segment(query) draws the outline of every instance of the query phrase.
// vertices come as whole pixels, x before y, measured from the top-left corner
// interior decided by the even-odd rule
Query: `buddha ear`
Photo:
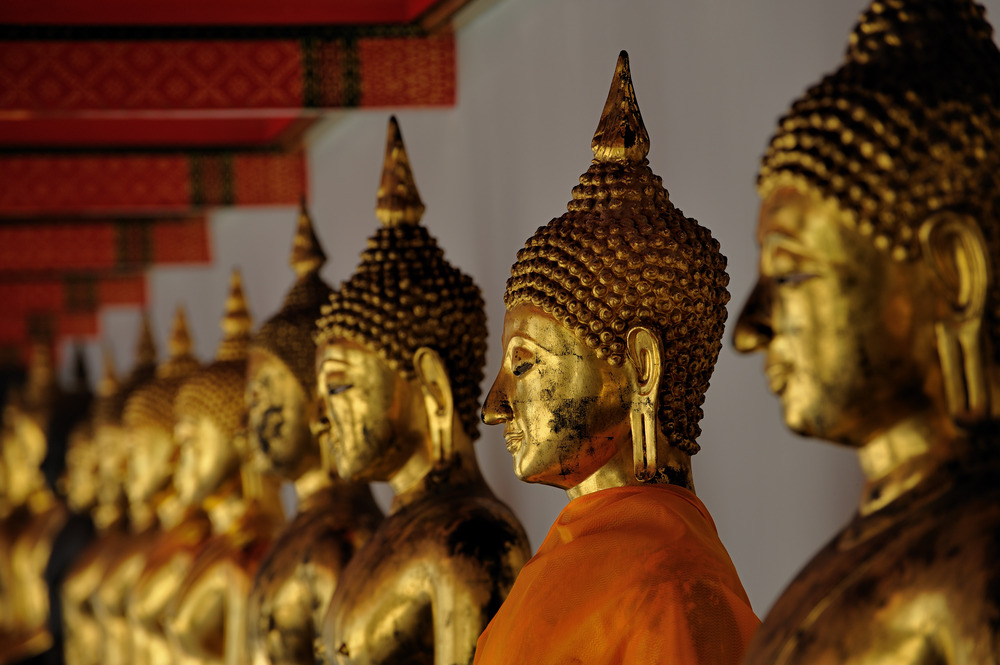
[[[637,326],[630,329],[626,337],[626,351],[628,360],[635,372],[634,389],[630,411],[634,468],[636,478],[642,482],[654,479],[658,470],[657,457],[657,435],[658,429],[657,414],[659,399],[659,390],[662,371],[662,348],[660,339],[652,330],[644,326]]]
[[[941,303],[935,329],[949,411],[958,423],[975,422],[990,414],[990,395],[987,365],[988,359],[982,327],[989,287],[990,266],[987,248],[979,224],[970,216],[947,211],[930,216],[922,225],[919,232],[923,263],[930,268]]]
[[[454,405],[449,375],[446,367],[438,352],[428,347],[421,347],[414,353],[413,364],[419,380],[427,415],[432,447],[432,456],[435,467],[442,468],[453,455],[453,427]]]

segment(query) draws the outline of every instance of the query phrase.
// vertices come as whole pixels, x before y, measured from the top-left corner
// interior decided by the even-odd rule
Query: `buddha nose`
[[[483,404],[481,415],[482,422],[487,425],[495,425],[502,424],[512,419],[513,415],[506,393],[502,385],[502,377],[503,369],[495,380],[486,397]]]
[[[771,299],[769,287],[760,279],[755,286],[738,317],[733,337],[733,345],[738,352],[749,353],[760,351],[766,348],[773,337],[773,332],[771,318]]]

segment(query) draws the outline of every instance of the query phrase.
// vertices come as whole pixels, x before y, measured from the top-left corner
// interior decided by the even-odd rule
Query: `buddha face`
[[[930,368],[935,367],[930,287],[918,261],[893,261],[887,251],[879,251],[871,240],[849,226],[837,204],[796,188],[783,188],[764,200],[760,215],[758,237],[761,248],[759,280],[737,323],[734,339],[738,350],[766,352],[765,370],[771,390],[780,397],[787,426],[800,434],[858,446],[928,401],[923,392]]]
[[[237,472],[239,465],[239,457],[235,447],[216,422],[206,414],[188,412],[179,414],[175,429],[175,440],[180,450],[180,456],[173,483],[183,506],[196,506],[214,493],[227,479]]]
[[[177,463],[177,448],[174,442],[173,433],[152,423],[132,427],[129,431],[133,444],[127,465],[126,493],[131,504],[144,504],[150,502],[154,495],[168,486]]]
[[[110,423],[105,423],[96,427],[94,440],[97,454],[100,483],[99,488],[99,503],[106,505],[117,504],[124,495],[125,469],[125,459],[123,451],[125,438],[125,434],[122,428],[118,425]]]
[[[503,331],[504,354],[500,371],[485,401],[482,418],[487,425],[503,424],[507,448],[512,456],[515,474],[522,480],[570,489],[589,477],[620,453],[631,455],[631,433],[629,413],[633,389],[630,380],[631,367],[613,367],[563,325],[536,307],[522,303],[506,312]]]
[[[248,432],[250,445],[257,455],[262,456],[277,473],[292,478],[307,470],[301,468],[303,460],[309,456],[314,445],[310,435],[308,405],[304,389],[285,363],[269,352],[254,348],[249,353],[245,399],[248,411]]]
[[[88,511],[93,507],[97,499],[97,481],[99,473],[98,456],[91,437],[85,432],[76,429],[70,436],[66,462],[67,466],[66,485],[67,502],[71,510],[80,513]]]
[[[329,440],[333,459],[340,476],[349,480],[386,481],[411,458],[422,437],[426,439],[427,421],[419,388],[414,380],[408,380],[375,353],[352,341],[335,339],[319,348],[317,354],[318,388],[330,420]]]

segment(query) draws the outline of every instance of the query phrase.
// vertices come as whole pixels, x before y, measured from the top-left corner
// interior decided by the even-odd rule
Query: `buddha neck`
[[[157,521],[157,515],[153,506],[147,503],[141,503],[139,504],[130,504],[129,509],[129,521],[130,531],[134,534],[139,534],[143,533],[154,526]]]
[[[47,511],[53,508],[59,502],[55,495],[43,481],[41,485],[31,492],[27,499],[26,504],[32,514],[39,514]]]
[[[97,532],[104,533],[122,528],[125,523],[125,513],[120,506],[115,503],[99,503],[94,510],[92,516]]]
[[[138,534],[146,531],[159,525],[162,521],[160,508],[172,493],[169,487],[159,491],[147,502],[130,503],[129,510],[131,532]]]
[[[46,510],[55,499],[41,472],[33,469],[19,470],[22,475],[17,481],[10,484],[11,490],[8,495],[13,506],[24,506],[29,512],[36,513]]]
[[[410,458],[388,481],[395,494],[390,510],[391,514],[416,501],[461,487],[474,488],[479,491],[489,492],[481,475],[471,440],[457,426],[454,435],[453,451],[446,463],[437,466],[433,463],[430,453],[431,445],[429,440],[424,442]]]
[[[630,439],[628,446],[619,450],[618,454],[590,476],[575,486],[565,490],[570,500],[595,492],[616,487],[635,486],[651,483],[637,480]],[[690,462],[690,456],[667,442],[664,437],[658,437],[657,445],[658,454],[667,458],[659,460],[660,471],[654,484],[673,484],[694,491]]]
[[[327,470],[319,467],[308,470],[302,474],[294,481],[294,485],[298,501],[298,505],[302,506],[309,502],[309,499],[321,491],[329,487],[333,484],[332,478]]]
[[[246,510],[246,502],[240,491],[240,477],[234,477],[224,482],[220,489],[205,501],[203,505],[211,523],[214,534],[226,533]]]
[[[169,492],[156,506],[157,519],[164,530],[168,530],[173,528],[178,525],[186,519],[189,512],[186,508],[180,501],[175,492]]]
[[[859,450],[859,460],[866,479],[859,511],[862,516],[879,511],[905,495],[939,470],[944,464],[961,455],[966,447],[966,438],[947,418],[921,414],[903,420],[872,437]]]

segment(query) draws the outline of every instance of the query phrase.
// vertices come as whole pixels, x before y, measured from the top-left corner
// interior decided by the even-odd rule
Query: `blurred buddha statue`
[[[316,410],[316,344],[312,338],[321,306],[327,302],[332,289],[317,274],[326,258],[315,234],[303,200],[292,250],[291,264],[298,277],[278,313],[262,325],[250,344],[246,394],[249,442],[252,450],[269,468],[296,486],[298,513],[280,534],[258,571],[250,600],[249,647],[253,662],[285,665],[314,664],[320,624],[341,574],[353,553],[370,537],[381,517],[367,484],[339,481],[330,455],[322,452],[309,424],[321,419]],[[321,432],[329,433],[328,422]]]
[[[258,472],[248,448],[243,428],[247,349],[252,325],[238,272],[233,272],[222,325],[224,335],[214,362],[184,381],[175,400],[175,437],[181,453],[174,483],[181,506],[191,508],[201,505],[210,519],[213,536],[199,550],[166,609],[166,631],[175,663],[246,663],[247,609],[253,577],[263,556],[283,522],[277,481]]]
[[[506,287],[502,366],[482,408],[484,423],[502,426],[516,475],[523,481],[561,487],[571,499],[479,642],[476,663],[738,663],[758,622],[708,511],[695,494],[689,457],[697,452],[703,401],[720,347],[728,299],[726,261],[710,232],[676,208],[648,163],[649,139],[637,105],[626,53],[622,52],[592,145],[594,160],[574,191],[566,213],[540,228],[519,252]]]
[[[143,316],[135,366],[124,382],[120,383],[116,380],[110,349],[105,349],[105,373],[99,385],[93,408],[93,447],[97,460],[97,500],[93,515],[97,535],[93,542],[74,560],[63,582],[61,595],[65,635],[65,658],[68,665],[103,665],[106,653],[113,648],[96,612],[96,596],[106,572],[129,541],[128,517],[126,510],[125,480],[126,460],[131,453],[129,441],[123,428],[122,419],[125,403],[135,390],[154,378],[156,367],[156,351],[148,319]]]
[[[773,138],[760,170],[760,278],[737,324],[735,343],[740,351],[765,351],[769,386],[779,396],[787,425],[797,433],[855,448],[867,480],[856,516],[798,575],[774,605],[748,652],[748,663],[995,663],[1000,661],[1000,499],[998,357],[1000,347],[1000,55],[981,6],[968,0],[883,0],[864,10],[850,40],[844,64],[795,102]]]
[[[42,653],[52,646],[52,636],[48,626],[49,596],[44,573],[55,540],[67,518],[67,510],[46,481],[41,468],[48,452],[47,437],[58,395],[51,346],[46,343],[32,344],[26,383],[5,406],[2,446],[0,450],[6,471],[6,490],[10,511],[0,524],[0,582],[3,623],[0,635],[0,663],[13,662]]]
[[[495,498],[479,472],[473,445],[477,432],[477,408],[485,346],[486,326],[481,295],[473,280],[445,261],[442,250],[419,223],[423,209],[395,117],[389,123],[387,150],[376,210],[382,225],[370,240],[355,274],[334,293],[319,323],[318,381],[331,421],[330,443],[338,474],[350,481],[387,481],[396,493],[389,514],[369,542],[356,553],[341,577],[323,625],[322,644],[327,663],[470,663],[478,636],[506,596],[529,552],[524,530],[509,509]]]
[[[178,309],[170,342],[172,360],[158,368],[158,377],[126,412],[127,422],[133,426],[137,443],[146,443],[134,452],[135,459],[128,469],[130,506],[147,506],[156,512],[146,514],[157,523],[156,535],[142,556],[142,569],[132,583],[131,590],[124,602],[133,642],[132,661],[136,665],[174,665],[166,631],[167,611],[175,593],[190,570],[193,561],[212,535],[212,524],[197,498],[190,495],[182,502],[176,489],[181,480],[176,476],[181,452],[174,435],[178,394],[183,384],[199,367],[191,355],[191,342],[183,311]]]
[[[181,382],[199,368],[199,363],[191,353],[192,346],[183,310],[178,309],[169,341],[169,357],[156,368],[155,378],[134,391],[123,405],[123,425],[129,448],[124,483],[128,506],[128,525],[130,536],[111,558],[94,597],[95,610],[105,635],[104,665],[130,665],[147,660],[137,652],[147,650],[144,630],[130,625],[127,611],[129,600],[156,542],[163,532],[178,520],[170,514],[173,489],[171,482],[179,455],[173,437],[173,403]]]

